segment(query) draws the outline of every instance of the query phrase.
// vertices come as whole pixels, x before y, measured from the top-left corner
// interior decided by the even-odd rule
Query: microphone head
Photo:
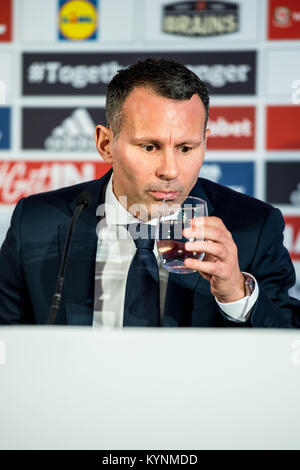
[[[92,195],[88,192],[86,191],[82,191],[79,195],[77,199],[77,206],[83,204],[85,209],[86,208],[91,204],[91,203],[93,199]]]

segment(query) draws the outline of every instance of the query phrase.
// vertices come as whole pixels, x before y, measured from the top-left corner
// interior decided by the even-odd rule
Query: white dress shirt
[[[105,194],[105,216],[97,226],[98,240],[96,257],[95,280],[95,296],[93,322],[93,326],[110,327],[122,327],[126,285],[128,271],[136,250],[135,244],[126,228],[128,223],[140,223],[141,221],[128,212],[119,202],[113,192],[111,175]],[[216,301],[227,319],[237,322],[245,322],[258,297],[258,285],[255,281],[255,289],[251,295],[231,303],[223,303]],[[156,244],[154,244],[154,252],[159,266],[160,310],[160,325],[162,321],[168,278],[168,272],[163,268],[159,258]],[[149,223],[154,225],[157,221],[152,219]]]

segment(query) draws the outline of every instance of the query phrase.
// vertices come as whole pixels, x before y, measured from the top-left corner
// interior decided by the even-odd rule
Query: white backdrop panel
[[[300,50],[284,50],[272,50],[267,52],[267,68],[266,95],[270,97],[284,97],[287,101],[291,103],[292,85],[293,81],[300,78]]]

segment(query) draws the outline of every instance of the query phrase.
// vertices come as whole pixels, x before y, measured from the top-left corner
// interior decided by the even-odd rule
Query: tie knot
[[[140,224],[131,224],[126,227],[135,243],[137,249],[144,249],[152,251],[154,247],[154,237],[152,233],[152,227],[154,231],[154,226],[148,225],[150,224],[144,224],[138,223]]]

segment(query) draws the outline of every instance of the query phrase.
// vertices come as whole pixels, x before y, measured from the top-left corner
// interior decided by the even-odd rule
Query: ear
[[[205,149],[206,149],[207,142],[207,138],[208,138],[211,132],[211,130],[207,128],[205,132],[205,143],[204,141]]]
[[[97,125],[96,129],[95,130],[95,140],[97,149],[99,153],[105,162],[112,164],[112,150],[113,134],[111,130],[102,125]]]

